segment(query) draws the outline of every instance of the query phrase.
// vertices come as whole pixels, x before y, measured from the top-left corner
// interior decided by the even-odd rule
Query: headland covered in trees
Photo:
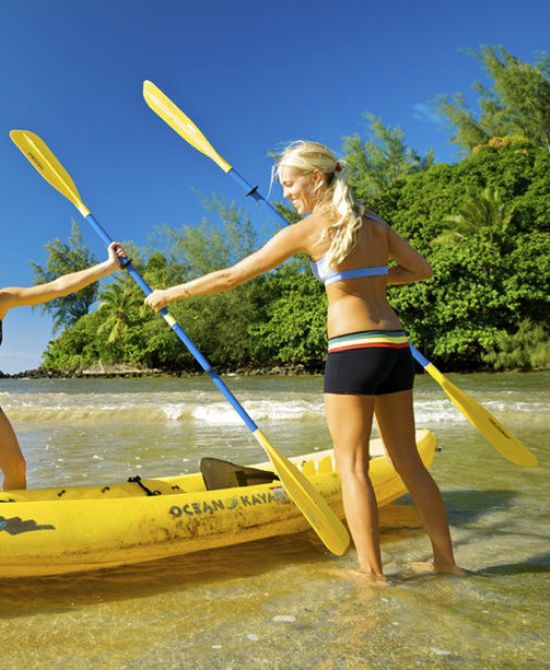
[[[548,227],[550,196],[550,58],[544,53],[533,65],[519,60],[501,47],[482,47],[476,54],[494,82],[491,89],[476,83],[479,112],[471,112],[461,95],[439,97],[434,104],[454,128],[453,142],[461,148],[463,158],[455,164],[436,163],[431,152],[424,156],[407,146],[402,132],[367,114],[367,137],[343,137],[343,156],[351,171],[351,181],[357,198],[384,218],[430,260],[436,276],[431,281],[389,289],[389,295],[414,344],[446,372],[550,368],[549,314],[550,238]],[[309,273],[307,259],[295,258],[268,274],[225,294],[173,304],[170,311],[218,371],[321,371],[326,353],[324,288]],[[120,272],[115,281],[101,287],[95,286],[44,306],[53,315],[56,338],[50,342],[37,375],[78,375],[85,371],[158,371],[187,374],[198,370],[197,364],[162,320],[143,305],[143,296],[130,277]],[[258,235],[246,210],[213,196],[206,204],[215,217],[198,225],[166,226],[156,231],[154,250],[131,248],[132,261],[150,285],[158,288],[181,282],[237,261],[259,245]],[[76,222],[69,241],[51,240],[46,267],[33,264],[36,282],[45,282],[60,274],[82,268],[96,260],[82,240]],[[279,205],[289,219],[296,215]]]

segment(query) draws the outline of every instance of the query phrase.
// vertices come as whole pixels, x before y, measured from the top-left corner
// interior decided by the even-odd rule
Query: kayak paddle
[[[451,401],[501,455],[513,463],[523,466],[538,466],[537,457],[496,420],[492,415],[470,396],[450,382],[437,368],[414,347],[410,345],[413,356],[419,363],[443,389]],[[209,157],[225,172],[234,178],[250,197],[267,206],[286,225],[290,224],[272,204],[263,197],[257,188],[249,183],[216,151],[204,135],[187,115],[174,104],[156,85],[149,81],[144,81],[143,88],[144,98],[149,107],[179,135],[199,151]]]
[[[430,375],[434,380],[438,382],[447,395],[462,413],[492,445],[498,452],[508,460],[518,465],[528,467],[538,467],[538,461],[535,455],[512,434],[488,411],[468,394],[456,386],[411,344],[409,345],[415,358]]]
[[[350,540],[348,532],[321,494],[297,467],[276,450],[248,414],[216,372],[167,309],[163,308],[160,313],[231,405],[267,454],[288,495],[304,515],[310,524],[330,551],[340,556],[346,551]],[[74,205],[107,246],[113,241],[84,203],[72,179],[64,168],[41,138],[29,131],[21,130],[13,130],[10,134],[11,139],[42,176],[49,183]],[[153,291],[128,259],[123,265],[146,296]]]

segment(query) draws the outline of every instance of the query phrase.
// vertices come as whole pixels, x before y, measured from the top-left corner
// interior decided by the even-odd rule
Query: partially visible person
[[[295,254],[306,253],[311,257],[314,275],[325,284],[328,301],[328,355],[325,369],[324,392],[325,411],[341,482],[344,510],[356,550],[361,573],[375,580],[384,580],[380,550],[377,506],[369,472],[369,443],[374,414],[389,456],[411,494],[432,543],[434,561],[430,568],[443,573],[464,574],[456,565],[443,501],[439,489],[420,459],[416,446],[412,391],[414,376],[414,366],[405,331],[385,295],[387,284],[404,284],[431,278],[432,272],[428,262],[375,213],[358,205],[352,197],[345,166],[321,143],[300,141],[290,145],[282,154],[275,168],[285,197],[304,218],[279,232],[260,249],[231,267],[213,272],[180,285],[152,292],[144,301],[156,311],[172,301],[213,294],[230,289],[274,268]]]
[[[83,270],[61,276],[50,282],[29,287],[10,287],[0,288],[0,344],[2,340],[2,330],[4,317],[11,309],[22,306],[36,306],[78,291],[121,268],[122,264],[121,260],[127,257],[126,253],[119,243],[113,242],[109,247],[107,260]],[[3,490],[26,489],[26,463],[11,423],[0,407],[0,469],[3,475]]]

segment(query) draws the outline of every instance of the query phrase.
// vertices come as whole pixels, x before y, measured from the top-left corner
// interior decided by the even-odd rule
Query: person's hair
[[[336,217],[336,222],[329,227],[329,234],[331,242],[327,255],[329,265],[337,265],[343,261],[356,246],[359,232],[361,228],[363,211],[355,202],[347,181],[348,171],[346,165],[335,157],[332,151],[324,145],[316,142],[299,140],[291,143],[278,156],[273,171],[280,180],[280,168],[285,167],[293,168],[303,174],[311,174],[317,169],[325,175],[325,183],[320,183],[316,189],[320,190],[326,184],[327,189],[320,204],[325,204],[330,212]]]

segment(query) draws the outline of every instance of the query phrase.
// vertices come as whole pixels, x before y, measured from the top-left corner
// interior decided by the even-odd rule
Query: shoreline
[[[11,374],[0,371],[0,379],[66,379],[89,378],[130,378],[153,377],[193,377],[208,374],[201,369],[172,371],[161,369],[141,368],[125,365],[105,365],[101,364],[89,368],[73,371],[56,371],[38,368]],[[309,367],[299,364],[291,364],[287,365],[278,365],[261,368],[248,368],[224,369],[214,368],[219,375],[237,375],[250,377],[259,376],[295,376],[322,375],[324,371],[324,364],[314,367]],[[462,375],[475,374],[489,374],[543,372],[548,371],[549,368],[526,370],[515,368],[506,370],[492,370],[488,369],[452,371],[444,374],[458,374]],[[421,366],[417,365],[416,374],[427,374]]]
[[[73,371],[55,371],[38,368],[11,374],[0,371],[0,379],[60,379],[83,378],[126,378],[167,376],[172,377],[193,377],[208,374],[201,369],[172,371],[162,369],[140,368],[123,365],[99,365],[94,367]],[[300,364],[284,366],[275,366],[260,368],[215,369],[218,374],[223,375],[261,376],[266,375],[282,376],[317,375],[323,373],[323,367],[315,368],[307,368]]]

